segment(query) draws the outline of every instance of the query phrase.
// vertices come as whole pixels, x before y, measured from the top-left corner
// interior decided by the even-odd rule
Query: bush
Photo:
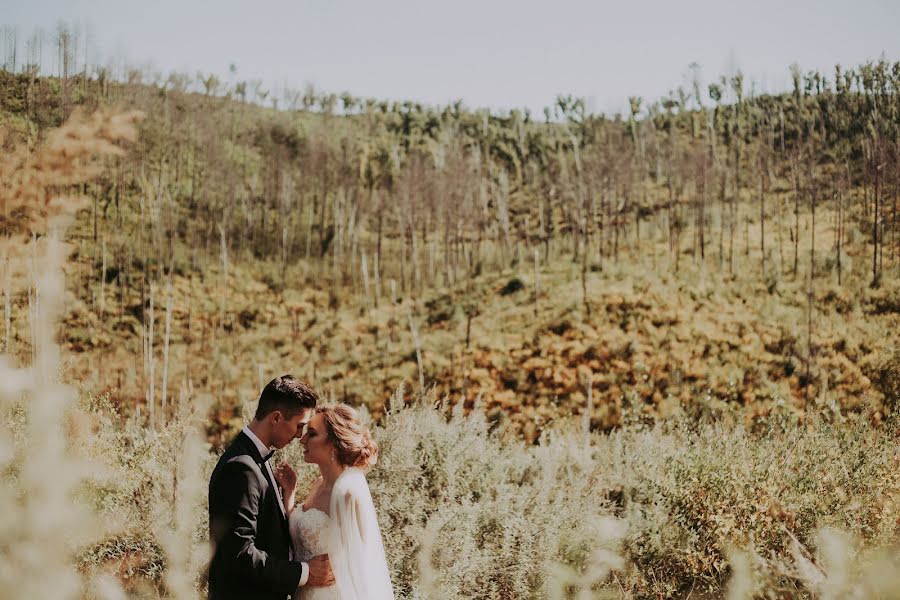
[[[885,408],[895,416],[900,405],[900,351],[895,347],[877,360],[867,373],[873,384],[884,396]]]
[[[550,594],[560,568],[574,578],[584,577],[598,551],[614,546],[618,538],[610,532],[610,523],[619,524],[625,566],[617,575],[617,590],[631,597],[669,597],[703,589],[719,596],[725,592],[732,570],[731,549],[744,548],[765,561],[754,564],[754,576],[768,587],[777,588],[781,572],[791,572],[799,589],[814,590],[817,583],[800,579],[795,542],[816,548],[820,527],[840,528],[864,550],[896,542],[900,525],[893,516],[897,502],[891,495],[900,485],[895,446],[898,427],[874,428],[864,417],[834,425],[815,418],[803,423],[778,415],[756,422],[752,431],[739,424],[699,423],[686,417],[648,427],[639,425],[591,437],[588,445],[581,429],[563,423],[544,433],[537,447],[503,437],[502,427],[492,429],[478,409],[464,417],[458,408],[448,417],[428,401],[389,412],[375,430],[383,458],[369,475],[398,597],[497,598],[535,598]],[[286,457],[300,461],[296,447]]]
[[[447,294],[443,294],[427,301],[425,305],[428,312],[426,319],[429,325],[433,325],[451,320],[456,312],[456,306],[451,295]]]
[[[501,289],[499,293],[502,296],[507,296],[515,293],[525,288],[524,283],[518,278],[513,278],[508,281]]]
[[[751,431],[740,424],[704,423],[685,417],[648,426],[639,424],[589,438],[573,423],[559,423],[532,446],[504,435],[502,424],[494,428],[477,408],[465,417],[459,404],[451,411],[425,397],[406,407],[398,395],[374,432],[382,457],[369,475],[397,598],[559,598],[566,589],[599,590],[635,598],[678,597],[692,589],[722,596],[736,568],[742,569],[738,584],[795,596],[819,591],[825,580],[843,589],[862,590],[881,584],[871,571],[872,560],[897,561],[897,554],[873,554],[874,549],[896,543],[898,532],[896,491],[900,486],[896,441],[900,428],[895,420],[877,429],[864,418],[832,424],[814,418],[804,422],[776,416],[757,421]],[[85,573],[115,572],[131,594],[200,597],[206,537],[205,483],[217,457],[197,445],[186,445],[197,419],[185,414],[154,431],[135,416],[123,421],[105,401],[84,396],[78,410],[90,417],[95,433],[70,451],[101,466],[106,475],[82,490],[94,516],[108,526],[99,541],[86,537],[76,562]],[[819,532],[823,526],[842,531],[846,578],[823,560],[813,561],[821,576],[811,577],[803,557],[834,550]],[[293,443],[277,457],[298,466],[302,488],[311,482],[315,470],[303,464],[299,445]],[[187,583],[174,593],[173,576]],[[606,577],[615,568],[615,587]]]

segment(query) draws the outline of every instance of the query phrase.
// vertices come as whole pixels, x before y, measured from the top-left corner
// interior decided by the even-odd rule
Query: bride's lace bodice
[[[304,511],[300,505],[290,515],[289,524],[290,532],[294,547],[295,560],[307,561],[315,556],[329,553],[335,538],[333,530],[334,525],[332,519],[324,512],[318,509],[311,509]],[[340,596],[335,585],[325,588],[305,587],[301,588],[300,596],[301,600],[338,600]]]
[[[332,538],[331,532],[332,522],[327,514],[318,509],[303,510],[301,505],[290,515],[290,532],[294,544],[295,560],[306,561],[317,555],[328,554]]]

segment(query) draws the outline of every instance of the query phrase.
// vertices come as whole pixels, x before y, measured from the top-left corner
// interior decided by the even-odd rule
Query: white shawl
[[[394,600],[380,529],[370,491],[363,471],[358,468],[348,468],[336,479],[330,501],[330,514],[335,525],[332,531],[337,538],[330,546],[333,550],[329,556],[340,598],[344,600]]]

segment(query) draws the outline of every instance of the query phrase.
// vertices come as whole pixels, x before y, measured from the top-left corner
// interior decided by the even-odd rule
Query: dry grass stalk
[[[65,125],[49,135],[47,142],[34,152],[18,145],[0,160],[0,205],[7,236],[0,244],[0,249],[8,265],[5,294],[10,297],[12,275],[23,272],[23,259],[31,254],[34,266],[35,306],[33,323],[33,366],[19,369],[0,363],[0,406],[5,414],[20,416],[5,421],[0,430],[2,485],[0,489],[0,547],[7,558],[0,572],[0,590],[24,597],[55,598],[77,598],[83,587],[82,575],[73,565],[72,557],[75,547],[90,540],[94,530],[91,515],[75,495],[90,473],[89,465],[75,456],[68,446],[76,444],[80,431],[67,426],[67,416],[75,391],[58,382],[59,352],[55,339],[66,287],[62,269],[68,252],[61,239],[65,227],[85,201],[67,193],[70,187],[97,175],[102,157],[121,154],[120,142],[134,139],[139,112],[111,116],[98,113],[88,118],[77,114]]]

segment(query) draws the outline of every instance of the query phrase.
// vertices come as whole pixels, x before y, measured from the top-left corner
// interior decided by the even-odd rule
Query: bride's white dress
[[[328,554],[336,582],[334,586],[323,588],[305,586],[300,589],[300,600],[393,600],[394,596],[387,566],[383,544],[375,510],[364,472],[357,468],[348,468],[335,480],[329,505],[329,514],[317,509],[304,510],[299,505],[291,514],[289,524],[296,558],[304,562],[317,555]]]
[[[337,538],[333,529],[334,525],[330,517],[319,509],[304,510],[300,505],[292,512],[290,518],[290,532],[294,545],[295,559],[301,561],[307,561],[316,556],[324,554],[330,554]],[[324,587],[309,587],[305,586],[300,589],[300,600],[341,600],[336,586]]]

